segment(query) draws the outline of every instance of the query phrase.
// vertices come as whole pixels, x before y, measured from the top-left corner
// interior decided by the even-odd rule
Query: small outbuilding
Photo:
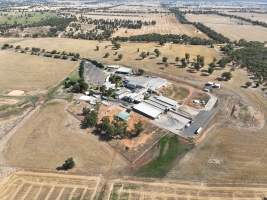
[[[123,112],[119,112],[117,115],[118,118],[124,121],[128,121],[129,117],[130,117],[130,113],[122,111]]]

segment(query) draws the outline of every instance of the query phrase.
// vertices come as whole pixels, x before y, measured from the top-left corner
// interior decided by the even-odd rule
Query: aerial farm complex
[[[205,128],[207,128],[208,124],[216,112],[216,106],[218,99],[212,93],[201,91],[205,98],[199,99],[191,99],[191,103],[196,105],[195,107],[188,105],[184,102],[179,102],[164,95],[161,91],[169,87],[172,83],[165,79],[158,77],[135,73],[131,68],[119,65],[107,65],[100,69],[89,61],[83,62],[84,67],[85,79],[89,84],[105,88],[107,90],[112,90],[115,95],[111,102],[104,96],[99,95],[99,92],[87,92],[78,98],[79,100],[86,101],[90,104],[95,105],[96,102],[103,102],[120,106],[124,109],[120,116],[128,116],[132,112],[138,113],[150,119],[153,124],[185,138],[194,138]],[[217,89],[220,85],[215,85],[212,83],[206,83],[209,87]],[[113,82],[114,79],[120,79],[117,83]],[[127,120],[127,117],[120,117],[124,120]],[[203,86],[203,90],[205,90],[205,86]]]

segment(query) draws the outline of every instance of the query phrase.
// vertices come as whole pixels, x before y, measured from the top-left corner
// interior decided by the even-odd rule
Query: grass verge
[[[155,177],[159,178],[164,177],[171,168],[173,163],[178,157],[182,157],[188,151],[193,148],[193,144],[185,143],[181,143],[178,136],[174,135],[175,136],[166,136],[162,138],[159,142],[159,146],[160,150],[159,154],[156,158],[140,168],[138,170],[136,173],[137,176],[146,177]]]

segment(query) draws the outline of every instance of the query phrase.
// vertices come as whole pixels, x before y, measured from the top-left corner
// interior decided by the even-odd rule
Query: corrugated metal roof
[[[132,73],[132,69],[131,68],[121,67],[115,71],[118,73]]]
[[[162,112],[162,111],[158,109],[153,106],[143,102],[141,103],[140,103],[136,105],[132,108],[134,108],[134,110],[140,111],[138,112],[144,113],[144,114],[153,118],[157,118]]]
[[[156,96],[155,98],[159,100],[160,101],[164,102],[172,106],[177,106],[177,102],[176,101],[171,99],[164,96]]]

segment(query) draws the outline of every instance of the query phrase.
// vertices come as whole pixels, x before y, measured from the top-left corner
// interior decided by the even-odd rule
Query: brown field
[[[117,31],[113,34],[113,37],[120,36],[129,37],[127,36],[146,34],[154,33],[165,34],[184,34],[193,37],[197,37],[204,38],[208,39],[208,37],[204,34],[200,32],[193,26],[179,23],[176,18],[173,14],[147,14],[142,16],[134,17],[130,17],[131,20],[135,20],[152,21],[152,20],[157,21],[155,25],[144,26],[143,25],[141,29],[128,29],[122,28]],[[125,20],[125,17],[121,17],[124,18]]]
[[[118,50],[112,50],[110,42],[103,42],[84,40],[78,40],[62,38],[39,38],[35,39],[26,39],[23,41],[17,43],[23,47],[27,46],[32,47],[36,47],[45,48],[48,50],[53,50],[53,49],[70,52],[76,52],[80,53],[82,57],[86,57],[88,58],[95,59],[106,64],[122,64],[127,66],[131,66],[135,68],[142,68],[148,71],[156,73],[178,76],[187,71],[183,69],[177,67],[175,63],[166,67],[158,63],[162,63],[162,56],[168,56],[168,63],[173,63],[176,56],[183,58],[186,52],[190,53],[192,61],[198,54],[204,56],[206,64],[211,63],[214,57],[218,59],[220,58],[219,53],[214,49],[204,46],[185,45],[173,44],[167,44],[163,46],[160,46],[156,43],[121,43],[121,48]],[[153,52],[156,47],[161,51],[161,55],[159,58],[155,58],[153,55],[141,61],[139,56],[140,52],[145,51]],[[118,55],[112,55],[116,52],[123,54],[123,58],[119,61],[115,61]],[[107,58],[102,58],[108,51],[111,55]],[[97,44],[99,47],[99,51],[95,51]],[[140,49],[139,53],[137,51],[138,47]]]
[[[106,200],[155,200],[153,199],[161,200],[165,199],[170,200],[216,200],[262,200],[267,194],[266,185],[248,185],[239,184],[239,185],[223,183],[224,184],[205,184],[198,182],[192,182],[163,180],[159,181],[154,179],[146,180],[115,179],[107,182],[108,186],[105,190],[101,199]],[[0,185],[0,196],[1,200],[41,200],[45,199],[54,200],[56,199],[61,200],[89,200],[99,197],[103,180],[99,177],[95,176],[85,176],[69,175],[50,173],[29,172],[19,171],[6,178]]]
[[[233,200],[262,200],[267,194],[266,185],[253,186],[249,187],[234,185],[227,184],[213,185],[208,185],[200,183],[188,182],[181,182],[177,181],[175,182],[154,180],[149,182],[134,180],[116,180],[112,182],[111,187],[112,189],[107,199],[111,199],[122,200],[126,199],[129,200],[155,200],[153,199],[161,200],[165,199],[172,200]]]
[[[0,90],[22,90],[26,91],[41,90],[47,89],[65,78],[68,74],[74,70],[77,65],[77,62],[65,61],[61,60],[28,55],[5,50],[6,51],[0,51]]]
[[[266,149],[267,143],[267,137],[266,132],[267,128],[266,119],[253,119],[254,122],[257,120],[261,121],[261,125],[257,123],[247,123],[245,127],[240,126],[240,122],[237,122],[236,118],[232,113],[234,106],[241,103],[250,106],[262,115],[267,116],[267,102],[265,97],[256,89],[249,89],[241,88],[241,86],[247,79],[245,73],[241,70],[234,71],[234,78],[229,82],[223,84],[224,89],[221,90],[219,98],[221,103],[219,105],[220,111],[214,120],[214,124],[209,128],[204,141],[198,145],[179,162],[174,167],[167,176],[170,178],[180,178],[190,180],[206,180],[211,182],[215,182],[260,183],[266,183],[267,181]]]
[[[242,17],[256,21],[259,21],[267,23],[267,14],[263,13],[257,13],[241,12],[230,12],[224,11],[228,14],[234,15]]]
[[[179,84],[172,84],[162,88],[160,91],[162,94],[163,95],[172,99],[176,100],[176,101],[181,103],[184,100],[190,95],[191,95],[191,90],[193,89],[188,87],[177,85]]]
[[[126,165],[125,161],[119,157],[115,157],[113,150],[108,145],[103,142],[98,141],[97,137],[91,134],[90,130],[80,130],[80,121],[75,118],[65,111],[66,103],[62,101],[54,101],[37,110],[14,134],[8,142],[4,151],[4,155],[5,161],[8,165],[20,168],[24,168],[54,170],[64,162],[67,158],[71,157],[75,160],[76,166],[70,171],[89,174],[92,173],[102,173],[109,169],[109,166],[112,160],[114,169],[123,169]]]
[[[210,15],[202,14],[204,15],[187,14],[186,16],[189,21],[196,22],[200,22],[209,27],[215,31],[224,35],[232,40],[236,40],[243,39],[250,41],[258,41],[262,42],[267,41],[267,28],[252,25],[244,21],[216,15]]]
[[[51,173],[47,173],[25,172],[21,171],[13,174],[4,181],[0,187],[0,199],[3,200],[41,200],[46,199],[53,200],[57,199],[64,200],[73,199],[86,200],[93,199],[96,195],[99,184],[101,180],[100,177],[90,177],[71,175],[55,174]]]

